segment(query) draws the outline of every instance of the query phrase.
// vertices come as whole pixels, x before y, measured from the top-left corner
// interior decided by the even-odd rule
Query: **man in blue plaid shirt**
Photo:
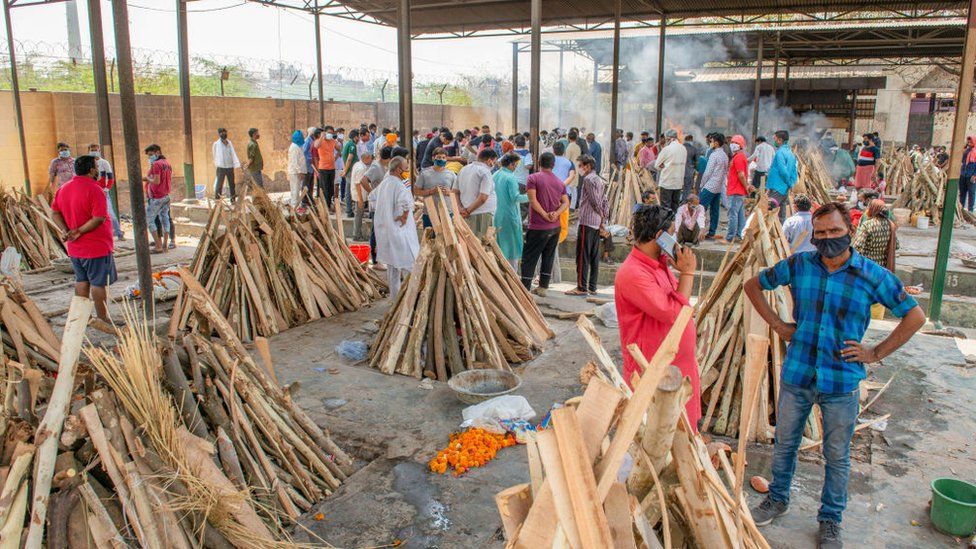
[[[826,461],[825,478],[818,517],[819,525],[818,546],[827,549],[842,548],[839,524],[847,499],[847,487],[850,469],[850,446],[859,409],[859,382],[866,377],[865,364],[877,362],[901,347],[926,322],[924,313],[894,274],[851,249],[852,228],[849,213],[843,204],[827,203],[812,215],[814,251],[795,254],[747,281],[744,289],[756,310],[777,334],[789,343],[782,371],[772,467],[773,478],[768,497],[751,511],[756,524],[762,527],[788,511],[790,488],[805,425],[813,404],[820,405],[823,418],[823,453]],[[874,347],[860,343],[870,322],[870,307],[876,303],[884,304],[901,321],[885,340]],[[794,304],[792,323],[782,320],[768,303],[762,292],[789,285]]]

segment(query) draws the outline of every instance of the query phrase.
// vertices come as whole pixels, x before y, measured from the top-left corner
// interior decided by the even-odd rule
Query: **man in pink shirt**
[[[542,153],[539,159],[540,171],[529,176],[527,182],[527,191],[530,207],[528,226],[525,239],[521,264],[521,280],[526,289],[530,289],[537,264],[541,261],[539,285],[531,292],[544,298],[554,269],[560,268],[554,262],[560,231],[560,216],[569,206],[569,200],[564,182],[552,172],[556,157],[552,152]]]
[[[657,243],[662,232],[674,232],[674,214],[667,208],[657,205],[641,205],[632,217],[634,246],[615,276],[615,301],[622,349],[634,342],[646,357],[653,356],[674,324],[680,310],[689,303],[697,260],[690,248],[676,246],[677,261],[673,262]],[[687,414],[691,425],[696,428],[701,415],[700,381],[696,356],[696,329],[693,322],[689,322],[680,341],[678,352],[671,363],[679,368],[682,374],[691,379],[692,395],[686,405]],[[643,373],[629,353],[624,353],[624,379],[631,386],[633,373]],[[672,274],[669,263],[674,263],[680,274],[679,280]]]
[[[144,151],[150,161],[150,169],[144,181],[147,198],[147,225],[152,235],[154,243],[154,248],[150,253],[160,253],[165,251],[166,241],[172,238],[169,248],[175,248],[175,235],[171,229],[170,208],[170,195],[172,179],[172,168],[165,156],[161,152],[159,145],[151,144]]]

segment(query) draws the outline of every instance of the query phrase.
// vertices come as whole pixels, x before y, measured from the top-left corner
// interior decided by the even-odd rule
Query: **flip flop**
[[[150,249],[149,253],[152,254],[160,254],[164,252],[166,250],[157,250],[153,248],[154,249]]]
[[[583,296],[587,295],[587,291],[582,291],[578,289],[574,288],[575,289],[568,290],[564,292],[565,295],[576,296]]]

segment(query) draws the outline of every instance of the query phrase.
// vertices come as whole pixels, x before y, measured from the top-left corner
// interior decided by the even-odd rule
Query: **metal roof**
[[[670,19],[693,18],[716,18],[742,16],[767,16],[806,14],[815,19],[833,14],[847,14],[854,12],[889,14],[880,18],[903,17],[924,18],[938,15],[941,11],[965,9],[969,3],[962,1],[845,0],[621,0],[621,21],[632,22],[656,20],[663,16]],[[502,30],[523,34],[530,24],[530,0],[410,0],[411,32],[418,35],[443,33],[458,36],[489,30]],[[542,25],[546,27],[566,26],[580,28],[591,28],[612,23],[615,0],[544,0],[542,12]],[[362,19],[393,26],[397,25],[397,0],[319,0],[331,10],[340,6],[360,15]],[[307,4],[310,0],[273,0],[278,4],[290,3]]]

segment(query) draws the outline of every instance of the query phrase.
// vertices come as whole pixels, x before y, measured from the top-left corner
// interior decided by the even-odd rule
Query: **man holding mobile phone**
[[[697,261],[691,249],[677,245],[672,234],[674,230],[674,211],[659,205],[641,205],[633,215],[632,228],[634,247],[615,275],[615,300],[622,349],[634,342],[646,356],[653,356],[671,329],[681,309],[689,303]],[[696,429],[701,415],[699,371],[696,356],[696,329],[693,320],[687,326],[682,336],[677,353],[671,363],[679,368],[682,375],[691,378],[692,394],[686,405],[689,422]],[[641,373],[639,367],[628,353],[624,353],[624,379],[631,387],[633,373]],[[677,279],[671,271],[672,265],[680,273]]]

